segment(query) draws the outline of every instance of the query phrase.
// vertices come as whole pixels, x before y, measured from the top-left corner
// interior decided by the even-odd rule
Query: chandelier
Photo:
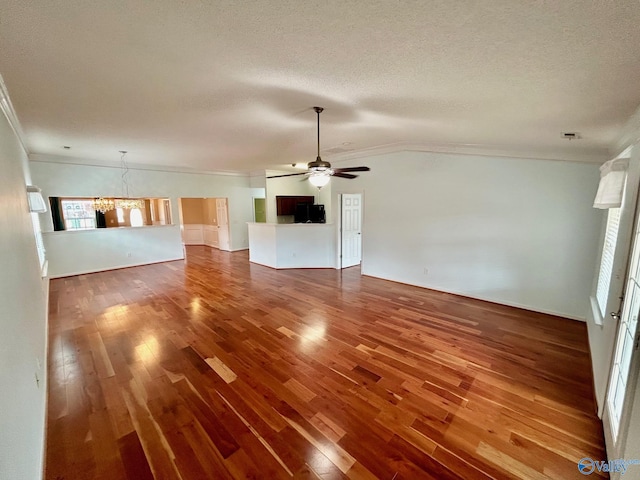
[[[128,177],[129,169],[125,159],[126,151],[120,151],[121,157],[121,164],[122,198],[113,199],[100,197],[93,200],[92,205],[94,210],[103,214],[116,208],[129,210],[136,209],[144,209],[144,200],[129,197],[129,188]]]
[[[142,209],[144,206],[144,201],[141,199],[136,199],[126,198],[124,199],[115,199],[115,208],[130,209],[137,209],[135,208]]]
[[[129,186],[128,177],[129,169],[125,157],[128,151],[120,151],[121,155],[121,168],[122,172],[121,176],[122,180],[122,199],[116,199],[116,208],[129,209],[142,209],[144,206],[144,201],[141,199],[130,198],[129,193]]]
[[[114,200],[101,197],[94,199],[92,203],[93,209],[103,214],[115,208],[115,204]]]

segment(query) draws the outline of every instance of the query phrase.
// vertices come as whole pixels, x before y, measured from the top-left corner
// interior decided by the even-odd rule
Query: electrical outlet
[[[427,275],[428,273],[428,268],[426,267],[425,266],[423,271],[424,275]]]
[[[128,252],[127,255],[127,257],[130,257],[128,258],[132,257],[132,253],[130,252]]]

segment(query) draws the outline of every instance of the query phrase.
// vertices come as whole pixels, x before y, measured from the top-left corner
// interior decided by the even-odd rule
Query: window
[[[596,299],[602,316],[604,317],[606,312],[612,273],[613,275],[613,265],[616,245],[617,241],[621,208],[609,208],[605,235],[596,290]]]
[[[96,228],[96,215],[92,205],[92,201],[87,199],[63,199],[61,202],[62,212],[66,230],[77,230],[92,229]]]
[[[124,209],[122,208],[116,208],[117,215],[117,219],[119,223],[119,224],[123,224],[125,222],[124,213]]]

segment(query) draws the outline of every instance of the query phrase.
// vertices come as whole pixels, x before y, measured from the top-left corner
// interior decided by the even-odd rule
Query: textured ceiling
[[[466,144],[499,146],[530,151],[555,149],[591,153],[607,150],[640,102],[640,4],[638,0],[586,2],[582,0],[542,1],[284,1],[214,1],[135,0],[17,1],[0,0],[0,69],[24,131],[29,152],[118,162],[118,150],[128,149],[130,162],[203,169],[248,171],[313,160],[315,156],[315,104],[327,108],[322,115],[322,149],[362,150],[389,144]],[[570,142],[560,138],[561,131],[579,131],[584,139]]]

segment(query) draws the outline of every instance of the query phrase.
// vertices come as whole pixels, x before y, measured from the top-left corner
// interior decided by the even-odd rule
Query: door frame
[[[254,196],[256,195],[252,196],[252,214],[253,222],[258,223],[256,220],[255,201],[256,199],[260,199],[265,200],[265,224],[266,222],[266,197],[264,196]]]
[[[640,372],[640,351],[638,348],[638,342],[640,342],[640,328],[637,323],[636,328],[634,345],[631,355],[626,387],[617,435],[614,441],[612,433],[612,419],[609,408],[609,394],[611,387],[611,383],[617,380],[612,374],[614,369],[614,363],[616,354],[620,339],[620,329],[623,323],[619,320],[616,329],[616,336],[607,386],[604,409],[602,419],[606,450],[609,459],[620,459],[626,457],[625,452],[627,444],[633,411]],[[621,478],[620,473],[612,472],[611,479],[613,480]],[[634,241],[636,236],[640,237],[640,232],[636,232],[634,236]],[[640,249],[640,238],[638,238],[638,246]],[[624,301],[629,301],[628,296]],[[635,427],[640,430],[640,425]]]
[[[617,380],[613,375],[615,358],[619,343],[620,330],[622,323],[619,319],[616,324],[611,353],[603,403],[601,407],[601,415],[607,455],[611,460],[624,457],[633,409],[640,371],[640,353],[636,346],[640,335],[640,327],[636,327],[634,348],[631,354],[627,383],[617,435],[614,441],[612,433],[612,418],[608,407],[611,384]],[[622,281],[622,300],[620,304],[620,312],[624,311],[625,302],[630,301],[627,289],[631,274],[631,263],[634,259],[634,246],[640,249],[640,196],[637,189],[640,166],[640,151],[636,146],[632,151],[629,164],[627,185],[631,184],[635,187],[629,190],[634,197],[627,200],[625,204],[632,208],[629,229],[625,243],[626,247],[625,271]],[[619,473],[612,472],[611,476],[614,480],[621,477]],[[606,318],[602,321],[612,321]]]

